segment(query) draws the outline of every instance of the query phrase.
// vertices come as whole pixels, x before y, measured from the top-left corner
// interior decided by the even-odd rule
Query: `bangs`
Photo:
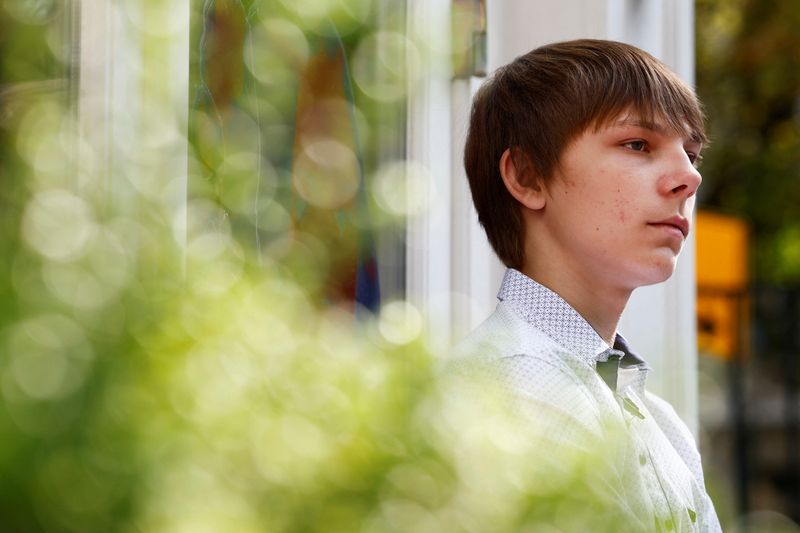
[[[593,121],[593,128],[595,132],[608,126],[621,115],[627,112],[636,116],[641,123],[656,130],[663,126],[668,131],[691,141],[706,145],[708,144],[708,139],[705,133],[702,109],[697,105],[692,107],[691,102],[662,102],[651,100],[638,101],[621,95],[616,100],[597,112]]]
[[[606,126],[621,114],[627,111],[634,113],[644,124],[658,124],[670,131],[692,141],[704,144],[708,143],[704,125],[704,115],[700,104],[693,90],[675,74],[656,62],[629,61],[619,64],[600,75],[585,78],[591,86],[585,88],[592,94],[604,95],[593,102],[585,115],[587,119],[586,126],[594,123],[595,130]]]

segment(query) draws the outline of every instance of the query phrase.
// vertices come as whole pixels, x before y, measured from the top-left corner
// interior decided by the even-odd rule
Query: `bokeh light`
[[[47,258],[59,261],[70,261],[79,258],[85,251],[89,242],[94,236],[97,230],[92,210],[86,202],[68,191],[61,189],[53,189],[40,192],[31,198],[26,207],[23,219],[22,234],[28,245]]]
[[[132,24],[137,32],[163,38],[183,31],[189,25],[189,2],[159,2],[147,1],[145,2],[127,2],[119,4],[119,8]]]
[[[334,209],[342,206],[351,201],[358,189],[360,174],[359,163],[353,150],[344,144],[335,140],[321,140],[307,144],[295,163],[294,179],[293,183],[299,195],[312,205],[328,209]]]
[[[376,203],[385,211],[396,216],[412,216],[426,211],[436,200],[436,191],[432,177],[429,170],[423,166],[409,161],[396,161],[387,163],[379,168],[374,178],[374,192]]]
[[[353,76],[356,83],[366,95],[380,102],[394,102],[406,96],[419,78],[422,58],[416,45],[403,34],[390,31],[380,31],[364,39],[353,57]]]
[[[409,302],[401,301],[387,303],[382,307],[380,315],[379,328],[381,333],[389,342],[400,345],[408,343],[419,337],[422,332],[422,317],[418,310]]]
[[[15,326],[9,335],[6,348],[11,357],[9,363],[9,370],[20,390],[32,400],[57,400],[76,390],[83,382],[94,357],[87,339],[79,325],[62,315],[45,315],[26,320]]]
[[[280,86],[284,83],[291,82],[292,72],[303,68],[308,60],[310,52],[309,44],[302,30],[296,25],[286,19],[280,18],[266,18],[250,30],[250,36],[252,49],[245,54],[244,60],[252,74],[262,83],[270,85]]]

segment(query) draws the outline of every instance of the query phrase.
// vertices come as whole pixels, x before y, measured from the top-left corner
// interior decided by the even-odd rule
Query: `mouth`
[[[689,230],[689,223],[687,219],[681,216],[674,216],[666,219],[654,222],[649,222],[648,225],[659,227],[663,227],[668,230],[672,231],[677,230],[684,239],[688,236]]]

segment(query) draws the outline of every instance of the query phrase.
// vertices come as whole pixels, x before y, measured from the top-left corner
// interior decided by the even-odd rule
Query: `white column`
[[[450,0],[408,0],[408,34],[419,46],[422,69],[419,82],[412,86],[408,104],[407,157],[412,164],[421,166],[429,173],[426,193],[428,209],[422,214],[410,216],[407,225],[407,270],[406,283],[407,299],[419,307],[427,318],[426,331],[436,351],[445,351],[450,344],[452,325],[451,289],[452,279],[451,263],[453,256],[451,250],[452,175],[451,158],[452,135],[450,109],[450,86],[451,70],[447,48],[450,24]]]
[[[533,2],[526,0],[487,0],[488,46],[488,72],[508,63],[516,57],[546,43],[581,38],[608,38],[607,22],[608,0],[541,0]]]
[[[80,191],[101,189],[105,195],[109,189],[107,178],[113,143],[111,136],[113,108],[112,86],[114,55],[118,40],[123,39],[113,4],[100,0],[83,0],[80,4],[79,84],[78,95],[78,121],[80,138],[92,149],[90,159],[81,158],[77,185]]]
[[[468,80],[455,80],[452,86],[452,132],[454,141],[452,149],[453,173],[452,220],[453,286],[453,341],[457,341],[477,326],[491,314],[497,303],[496,296],[505,268],[495,254],[488,241],[484,229],[480,226],[472,200],[463,163],[463,156],[472,98],[483,79],[474,77]]]
[[[190,0],[171,0],[160,2],[126,2],[103,0],[82,0],[80,7],[81,28],[78,120],[81,138],[93,156],[84,161],[79,174],[79,190],[84,194],[93,195],[117,211],[135,211],[135,198],[140,195],[161,203],[166,211],[173,214],[185,212],[188,152],[189,38]]]

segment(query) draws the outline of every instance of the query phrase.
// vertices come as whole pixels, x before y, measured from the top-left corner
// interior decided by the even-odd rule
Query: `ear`
[[[499,170],[505,185],[510,194],[525,207],[532,210],[539,210],[545,207],[546,201],[546,196],[540,180],[527,156],[521,153],[512,154],[513,148],[509,148],[502,154],[499,165]]]

